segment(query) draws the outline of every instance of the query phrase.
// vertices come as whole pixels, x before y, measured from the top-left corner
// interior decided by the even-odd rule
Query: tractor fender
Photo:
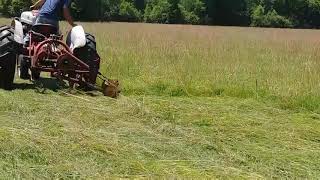
[[[21,22],[15,19],[12,22],[12,27],[14,27],[14,41],[20,44],[23,44],[23,26]]]
[[[82,26],[76,26],[72,28],[72,29],[69,33],[67,37],[67,44],[72,51],[75,49],[83,47],[86,45],[86,37],[85,32]]]

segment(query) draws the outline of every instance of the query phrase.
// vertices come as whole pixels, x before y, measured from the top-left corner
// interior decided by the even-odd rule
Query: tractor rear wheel
[[[16,66],[16,60],[15,45],[13,29],[11,27],[7,26],[4,26],[0,27],[0,88],[2,88],[6,90],[10,90],[13,88],[13,84]]]
[[[41,71],[40,73],[40,71],[32,70],[31,69],[31,74],[32,80],[39,80],[40,78]]]
[[[90,73],[88,77],[86,77],[86,81],[94,85],[96,82],[96,81],[98,75],[100,64],[100,58],[97,52],[96,45],[96,41],[94,36],[90,34],[86,33],[86,44],[85,46],[74,50],[74,55],[88,65],[89,65],[90,69]]]
[[[95,60],[97,54],[96,45],[95,37],[90,34],[86,33],[86,44],[85,46],[74,50],[74,55],[81,60],[87,64],[90,65],[90,63],[94,60]]]
[[[25,80],[29,80],[30,79],[29,68],[29,64],[27,60],[24,56],[20,55],[17,59],[17,69],[16,69],[18,77]]]

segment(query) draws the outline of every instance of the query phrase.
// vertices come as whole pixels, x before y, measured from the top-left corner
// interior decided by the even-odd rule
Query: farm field
[[[317,179],[320,175],[320,74],[320,30],[300,30],[224,27],[115,23],[79,23],[89,32],[96,36],[99,52],[102,59],[102,72],[113,78],[119,79],[123,88],[122,96],[117,100],[107,98],[100,95],[94,97],[80,92],[74,96],[66,95],[63,90],[49,88],[43,93],[36,92],[34,86],[27,81],[16,80],[16,89],[11,92],[0,90],[0,179],[44,179],[50,178],[77,179],[117,177],[130,178],[148,178],[161,177],[168,178],[267,179]],[[68,27],[62,22],[62,33],[66,32]],[[8,24],[10,20],[0,19],[1,24]]]

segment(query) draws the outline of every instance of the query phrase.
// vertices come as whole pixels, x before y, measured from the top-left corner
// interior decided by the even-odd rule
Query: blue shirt
[[[59,19],[58,15],[62,8],[67,8],[69,4],[69,0],[45,0],[45,2],[39,12],[39,16],[54,20],[58,20]]]

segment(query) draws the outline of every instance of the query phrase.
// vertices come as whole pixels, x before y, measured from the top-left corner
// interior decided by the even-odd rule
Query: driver
[[[29,7],[33,10],[33,9],[37,10],[40,9],[36,19],[33,25],[49,24],[55,26],[58,34],[59,31],[59,18],[58,14],[62,11],[64,17],[71,26],[73,27],[77,26],[74,22],[69,10],[68,6],[70,0],[39,0],[33,5]],[[24,72],[19,76],[23,79],[29,79],[30,76],[28,72]],[[28,33],[24,39],[24,46],[28,46],[30,39],[29,35]],[[25,63],[23,59],[20,64]]]
[[[62,9],[63,15],[64,17],[67,21],[72,27],[76,26],[70,13],[70,11],[68,7],[70,3],[69,0],[38,0],[35,4],[30,7],[32,9],[40,9],[38,16],[35,22],[35,25],[40,24],[50,24],[58,28],[59,30],[59,18],[58,14]]]

